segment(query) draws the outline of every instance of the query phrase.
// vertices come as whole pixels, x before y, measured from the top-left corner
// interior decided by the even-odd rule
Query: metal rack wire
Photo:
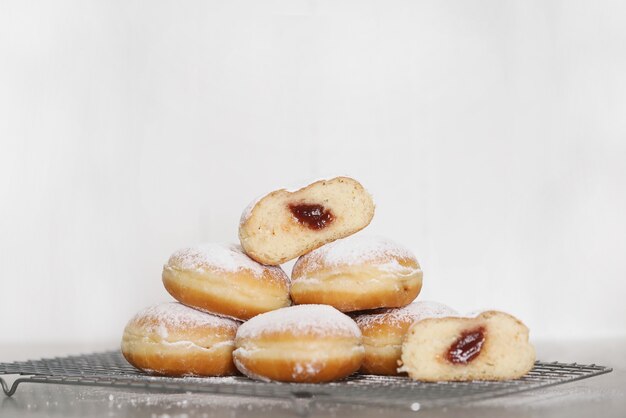
[[[411,409],[451,404],[500,396],[574,381],[610,372],[610,368],[594,365],[537,362],[532,371],[522,378],[508,381],[488,381],[427,383],[414,381],[404,377],[389,377],[365,375],[354,375],[342,381],[323,384],[302,384],[254,381],[242,376],[218,378],[183,377],[175,378],[151,376],[139,371],[127,363],[118,350],[83,355],[12,363],[0,363],[0,375],[24,375],[9,385],[0,377],[0,384],[6,396],[13,396],[19,384],[24,382],[140,389],[177,392],[192,392],[239,396],[245,396],[288,399],[293,401],[318,402],[353,403],[403,407]]]

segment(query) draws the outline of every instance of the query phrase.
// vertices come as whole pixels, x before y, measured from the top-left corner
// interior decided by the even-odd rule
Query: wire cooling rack
[[[12,396],[22,382],[140,389],[174,392],[189,392],[287,399],[297,402],[320,402],[353,403],[386,406],[394,406],[416,410],[421,408],[444,405],[505,395],[574,381],[610,372],[610,368],[594,365],[536,362],[533,370],[520,379],[505,381],[444,382],[432,383],[417,382],[405,377],[389,377],[366,375],[354,375],[342,381],[323,384],[303,384],[254,381],[242,376],[201,378],[197,377],[172,378],[151,376],[139,371],[127,363],[119,351],[109,351],[90,354],[22,362],[0,363],[0,375],[13,374],[24,375],[13,382],[10,386],[0,377],[0,384],[6,396]]]

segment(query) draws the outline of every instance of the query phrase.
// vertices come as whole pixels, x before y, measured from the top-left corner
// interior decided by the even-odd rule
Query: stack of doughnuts
[[[318,383],[342,379],[354,373],[386,375],[406,375],[417,380],[432,381],[518,378],[528,372],[534,364],[534,351],[528,340],[528,330],[519,320],[503,312],[489,311],[473,316],[460,316],[451,308],[437,302],[415,301],[422,287],[423,272],[412,252],[388,239],[356,234],[371,222],[375,208],[372,198],[359,182],[348,176],[318,181],[294,191],[276,190],[252,202],[243,212],[239,227],[239,245],[208,243],[175,251],[163,267],[162,281],[167,292],[177,301],[146,308],[129,321],[122,339],[122,353],[131,364],[145,372],[168,376],[224,376],[239,372],[255,380]],[[297,258],[290,278],[279,265]]]

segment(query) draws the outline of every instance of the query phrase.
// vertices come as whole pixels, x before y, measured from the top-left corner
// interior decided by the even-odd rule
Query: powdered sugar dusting
[[[175,347],[192,350],[192,349],[204,351],[209,352],[215,351],[224,347],[234,347],[234,341],[232,340],[223,341],[212,345],[211,347],[204,347],[199,345],[192,341],[181,340],[173,342],[167,341],[162,341],[158,343],[164,346]]]
[[[366,262],[374,260],[380,260],[383,266],[389,269],[395,267],[401,267],[397,262],[394,264],[387,259],[392,258],[402,258],[416,260],[415,256],[407,249],[388,239],[380,237],[375,237],[357,234],[325,245],[301,257],[295,264],[294,271],[300,263],[306,260],[309,264],[303,273],[317,269],[322,265],[331,266],[360,264]]]
[[[237,348],[233,353],[233,360],[236,367],[241,373],[248,377],[252,379],[268,382],[272,382],[269,378],[253,372],[250,370],[239,360],[238,355],[248,356],[242,352],[242,348]]]
[[[320,365],[310,362],[297,362],[294,366],[292,377],[297,378],[295,377],[302,376],[313,376],[317,374],[321,369]]]
[[[163,338],[167,338],[168,334],[168,329],[182,329],[207,326],[214,327],[226,327],[236,330],[240,323],[234,320],[198,311],[176,302],[171,302],[152,306],[144,309],[135,315],[131,321],[137,323],[142,323],[151,328],[151,331],[157,333]]]
[[[397,324],[409,321],[416,322],[428,318],[433,318],[451,316],[457,316],[458,314],[455,310],[446,305],[437,302],[429,301],[416,301],[402,308],[382,309],[378,310],[374,313],[359,315],[354,319],[360,327],[363,328],[384,323],[393,324]]]
[[[265,266],[253,260],[244,253],[240,245],[234,244],[204,243],[195,247],[186,248],[176,251],[170,258],[168,264],[174,266],[187,270],[194,270],[215,269],[227,272],[234,272],[245,269],[251,271],[256,277],[261,277],[266,270],[271,270],[278,276],[283,276],[286,282],[288,278],[281,268],[276,266]]]
[[[351,318],[332,307],[327,305],[297,305],[276,310],[258,315],[241,325],[237,333],[237,338],[255,338],[265,333],[286,331],[296,333],[313,333],[322,336],[338,333],[342,335],[360,337],[362,332]]]

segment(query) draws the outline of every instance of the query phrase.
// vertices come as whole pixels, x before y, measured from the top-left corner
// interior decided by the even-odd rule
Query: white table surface
[[[416,412],[357,405],[339,405],[315,403],[305,410],[299,410],[289,401],[266,399],[218,396],[203,394],[173,394],[136,390],[32,384],[21,384],[11,399],[0,394],[0,417],[41,417],[46,416],[81,417],[85,416],[173,418],[206,417],[291,417],[295,416],[368,417],[378,416],[467,417],[497,417],[504,416],[513,418],[544,417],[626,417],[626,338],[615,338],[596,341],[576,340],[535,342],[539,360],[601,364],[612,367],[612,373],[563,385],[497,398],[441,408],[423,409]],[[0,345],[0,362],[81,353],[115,348],[114,342],[74,345]]]

